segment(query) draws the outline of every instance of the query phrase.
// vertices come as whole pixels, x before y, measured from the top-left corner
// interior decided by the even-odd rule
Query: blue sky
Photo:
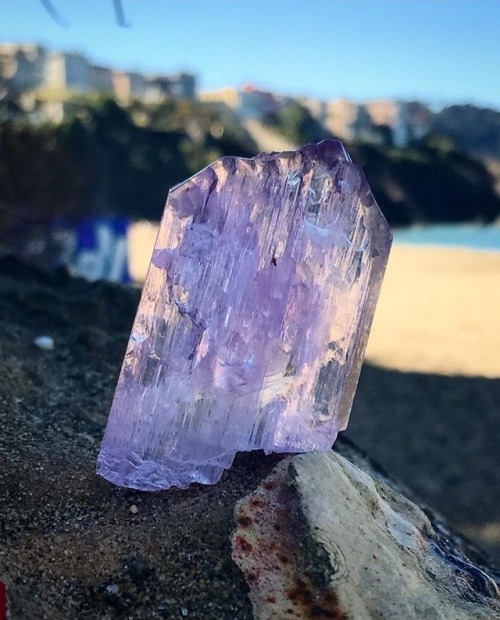
[[[39,0],[0,0],[0,41],[37,41],[57,49],[77,49],[87,53],[93,62],[124,68],[163,72],[185,69],[196,73],[201,90],[248,83],[293,95],[309,95],[328,100],[344,96],[359,100],[374,98],[420,99],[435,104],[470,102],[500,108],[500,0],[121,0],[130,28],[121,28],[116,24],[111,0],[50,0],[71,26],[62,29],[51,19]]]

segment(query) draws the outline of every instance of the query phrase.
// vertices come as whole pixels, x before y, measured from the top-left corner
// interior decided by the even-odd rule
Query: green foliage
[[[433,117],[432,130],[437,134],[449,136],[460,150],[481,155],[486,155],[500,159],[500,112],[490,109],[480,108],[470,105],[454,105],[445,108]]]
[[[364,144],[350,147],[349,150],[354,161],[362,166],[376,199],[389,222],[396,226],[404,226],[415,223],[445,222],[450,223],[465,221],[492,222],[500,215],[500,200],[494,189],[494,180],[481,162],[453,149],[444,148],[443,142],[431,143],[403,149],[389,149],[379,146]]]
[[[421,140],[416,145],[423,149],[429,149],[437,152],[446,155],[458,150],[454,140],[451,136],[432,132],[430,132]]]
[[[33,222],[47,221],[61,215],[78,216],[85,214],[118,213],[138,218],[159,219],[170,187],[183,180],[222,155],[252,156],[258,151],[249,137],[234,130],[230,123],[222,125],[212,110],[195,103],[169,100],[157,106],[146,106],[135,101],[128,110],[120,106],[112,99],[76,97],[71,102],[72,116],[62,124],[31,125],[23,121],[5,122],[0,127],[0,146],[2,150],[0,165],[0,201],[9,206],[10,214],[21,211]],[[218,121],[217,132],[213,128]]]
[[[5,237],[13,222],[42,223],[62,215],[78,217],[84,215],[111,213],[137,218],[159,219],[169,188],[223,155],[254,156],[257,148],[234,114],[229,109],[196,102],[166,100],[158,106],[134,102],[126,109],[110,99],[78,97],[72,100],[72,116],[60,125],[30,125],[21,119],[3,122],[0,127],[0,231]],[[481,163],[458,151],[450,139],[434,134],[410,148],[399,149],[392,146],[389,134],[385,145],[351,145],[349,149],[355,162],[363,166],[375,196],[390,223],[396,225],[424,222],[493,221],[500,213],[500,202],[494,191],[492,178]],[[301,105],[290,102],[272,122],[292,141],[301,144],[330,137]]]
[[[297,102],[288,102],[280,111],[276,116],[267,119],[267,123],[274,126],[279,132],[294,144],[301,145],[313,142],[317,142],[332,136],[317,120],[313,118],[310,112],[304,107]]]

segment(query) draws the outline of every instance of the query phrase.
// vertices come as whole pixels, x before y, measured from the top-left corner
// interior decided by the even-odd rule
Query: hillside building
[[[115,71],[112,78],[114,89],[114,93],[118,100],[124,103],[130,102],[130,100],[135,98],[140,99],[144,97],[147,89],[147,84],[146,79],[142,74],[135,72]]]
[[[44,77],[43,86],[58,91],[67,91],[77,93],[88,93],[92,91],[91,66],[85,57],[81,54],[77,52],[49,52],[46,59],[44,70]]]
[[[6,88],[16,94],[22,93],[33,90],[39,87],[44,83],[45,75],[45,66],[47,55],[47,51],[41,46],[29,44],[0,44],[0,79]]]
[[[91,88],[92,92],[103,94],[113,95],[114,93],[113,71],[107,67],[95,65],[91,65],[90,74]]]
[[[281,108],[285,99],[271,92],[259,89],[251,85],[247,85],[240,89],[229,87],[215,91],[201,93],[199,98],[203,101],[214,103],[224,104],[235,112],[241,120],[254,120],[261,121],[270,115],[277,114]]]
[[[76,52],[51,51],[41,46],[32,44],[13,44],[5,43],[0,45],[0,93],[10,93],[20,101],[23,108],[34,121],[48,119],[58,122],[72,109],[70,99],[73,94],[100,94],[113,96],[125,104],[136,98],[151,103],[159,103],[166,97],[185,99],[196,99],[196,79],[194,75],[184,72],[163,76],[148,76],[138,72],[117,71],[105,66],[91,64],[83,54]],[[38,99],[37,110],[33,105]],[[24,101],[29,103],[25,108]]]
[[[328,106],[327,102],[309,97],[301,97],[296,101],[308,110],[312,117],[316,120],[322,125],[326,127],[328,118]]]

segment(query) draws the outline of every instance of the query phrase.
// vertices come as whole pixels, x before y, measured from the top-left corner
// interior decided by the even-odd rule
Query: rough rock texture
[[[216,483],[238,451],[301,452],[330,449],[338,434],[347,425],[369,333],[391,245],[391,233],[360,168],[353,163],[338,140],[328,140],[289,152],[263,154],[251,159],[224,157],[170,191],[123,365],[98,461],[98,473],[118,485],[152,491],[177,486],[185,489],[191,482]]]
[[[238,503],[236,510],[237,529],[233,537],[233,557],[244,573],[249,586],[255,616],[258,620],[305,619],[369,620],[374,618],[416,620],[426,618],[438,620],[500,619],[500,590],[494,579],[436,533],[424,512],[404,496],[339,455],[330,452],[303,455],[284,459],[253,493]]]

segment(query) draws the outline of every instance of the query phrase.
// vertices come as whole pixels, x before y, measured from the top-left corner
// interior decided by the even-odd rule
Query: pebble
[[[129,509],[132,514],[137,514],[139,510],[137,506],[134,504],[132,505],[131,505]]]
[[[45,350],[53,350],[54,348],[54,340],[51,336],[42,335],[37,337],[36,337],[33,342],[38,348]]]

